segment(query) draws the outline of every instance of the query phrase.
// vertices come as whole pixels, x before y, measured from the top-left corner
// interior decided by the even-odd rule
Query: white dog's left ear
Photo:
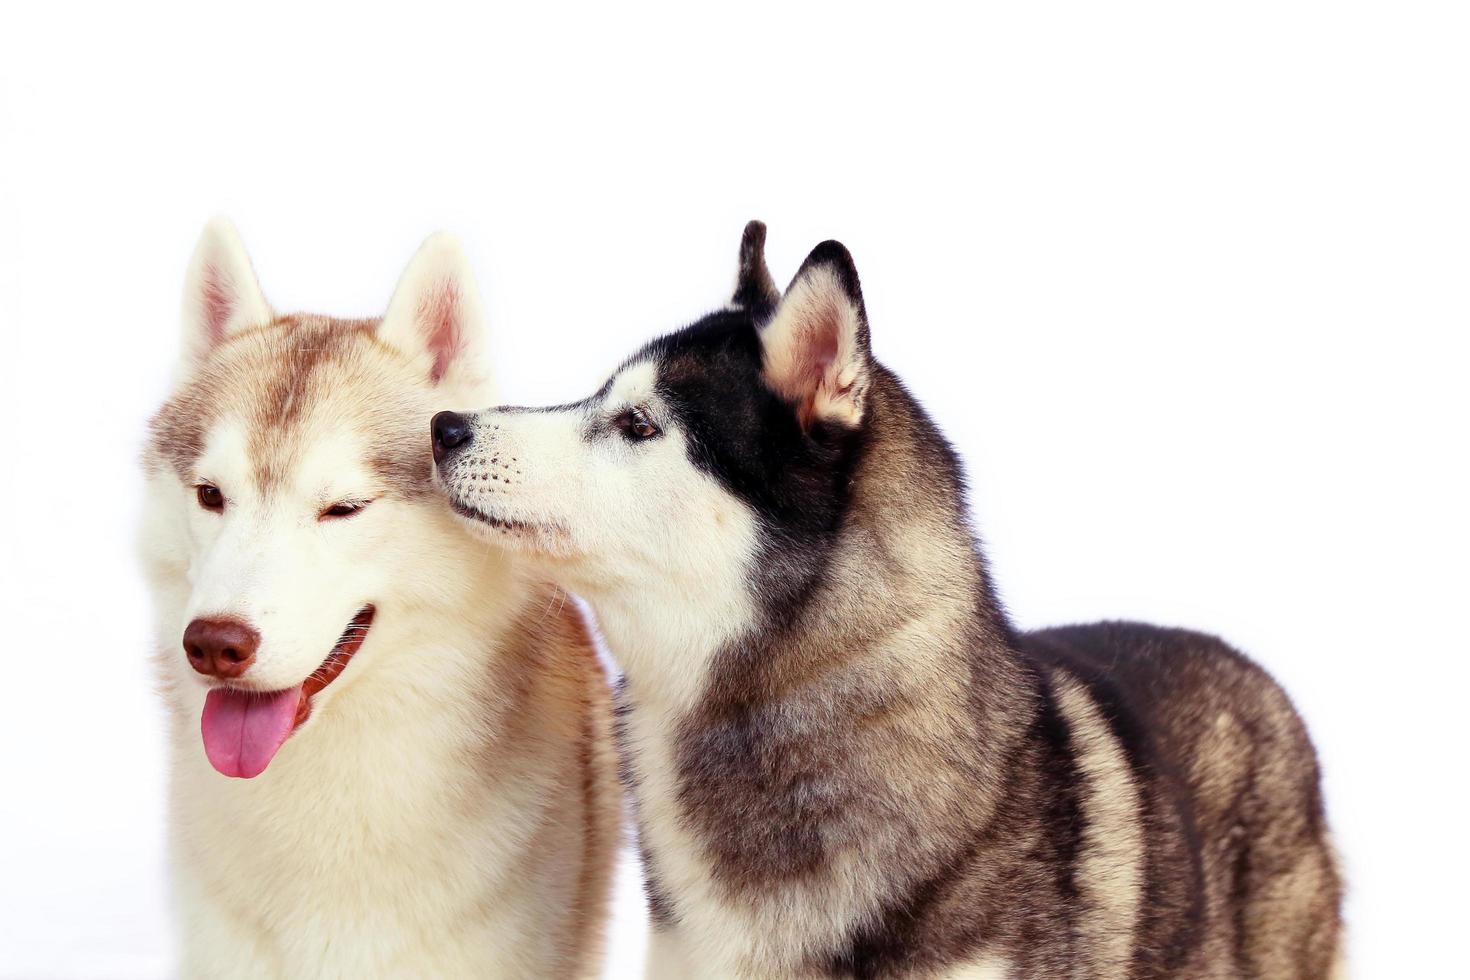
[[[480,384],[486,382],[484,312],[474,278],[463,250],[454,237],[442,231],[429,237],[414,255],[400,279],[377,333],[381,340],[421,363],[423,372],[436,384]]]
[[[868,325],[857,272],[847,248],[835,241],[827,241],[816,247],[805,260],[761,334],[764,353],[764,374],[771,388],[794,405],[804,427],[817,419],[854,428],[861,423],[872,369]]]

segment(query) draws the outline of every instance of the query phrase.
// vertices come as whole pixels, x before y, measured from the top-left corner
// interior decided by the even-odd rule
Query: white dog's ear
[[[865,398],[872,371],[867,320],[857,272],[848,250],[838,242],[828,241],[817,246],[805,260],[761,334],[764,353],[764,374],[771,388],[795,406],[804,427],[818,420],[851,427],[861,424]]]
[[[486,343],[483,306],[467,259],[455,237],[442,232],[430,236],[414,255],[400,279],[377,333],[381,340],[421,363],[423,372],[436,384],[484,383]]]
[[[216,217],[207,223],[198,241],[188,267],[182,309],[184,371],[192,371],[218,346],[240,330],[269,323],[274,315],[259,286],[248,256],[233,224],[225,217]]]

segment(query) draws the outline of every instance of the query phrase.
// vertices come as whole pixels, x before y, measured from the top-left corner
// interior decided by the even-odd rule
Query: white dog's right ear
[[[225,217],[216,217],[207,223],[198,241],[188,267],[182,309],[183,333],[183,370],[190,373],[218,346],[240,330],[269,323],[274,315],[259,286],[248,256],[233,224]]]
[[[414,255],[401,277],[377,333],[381,340],[419,362],[424,375],[436,384],[475,385],[486,383],[486,343],[483,308],[469,262],[455,237],[441,231],[429,237]]]

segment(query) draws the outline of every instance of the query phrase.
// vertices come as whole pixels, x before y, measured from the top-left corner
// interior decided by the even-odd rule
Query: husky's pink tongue
[[[294,727],[301,695],[300,685],[286,690],[263,694],[216,687],[208,693],[202,715],[201,726],[206,754],[212,765],[222,774],[233,777],[253,778],[265,770]]]

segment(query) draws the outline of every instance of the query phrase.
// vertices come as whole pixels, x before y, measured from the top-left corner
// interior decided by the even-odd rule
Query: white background
[[[911,383],[967,458],[975,510],[1004,599],[1022,626],[1126,616],[1215,630],[1254,654],[1286,684],[1309,720],[1323,758],[1331,817],[1348,867],[1354,973],[1360,978],[1446,977],[1462,969],[1467,874],[1463,705],[1466,681],[1466,336],[1470,323],[1470,78],[1463,4],[1025,3],[963,16],[906,3],[882,21],[851,8],[522,9],[341,6],[337,9],[10,5],[0,8],[0,329],[3,537],[0,541],[0,976],[162,977],[170,964],[163,871],[161,714],[144,667],[148,614],[132,556],[142,424],[165,392],[184,264],[203,220],[219,211],[236,219],[274,305],[347,315],[379,313],[403,264],[427,232],[448,227],[467,243],[487,298],[505,396],[525,403],[581,397],[635,344],[724,301],[744,220],[767,220],[771,266],[782,283],[819,239],[843,239],[863,274],[877,354]],[[643,941],[638,885],[624,876],[610,976],[635,976]]]

